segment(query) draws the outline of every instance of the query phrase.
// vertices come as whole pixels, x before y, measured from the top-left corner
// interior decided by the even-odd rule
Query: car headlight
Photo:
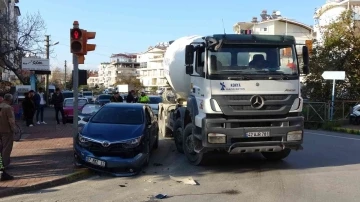
[[[137,147],[140,143],[142,138],[142,136],[139,137],[127,140],[123,142],[123,146],[127,148],[133,148]]]
[[[85,137],[80,134],[78,134],[78,143],[82,146],[88,146],[89,144],[89,140]]]

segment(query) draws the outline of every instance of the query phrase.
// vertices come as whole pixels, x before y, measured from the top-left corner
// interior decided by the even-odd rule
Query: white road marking
[[[306,133],[314,135],[323,136],[338,138],[343,139],[353,140],[360,141],[360,139],[356,138],[344,137],[340,136],[330,135],[318,133],[309,132],[305,131],[305,135]]]

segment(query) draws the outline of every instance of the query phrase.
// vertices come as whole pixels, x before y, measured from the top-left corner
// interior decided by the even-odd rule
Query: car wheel
[[[145,154],[147,154],[144,164],[144,166],[148,166],[150,161],[150,153],[151,155],[150,146],[150,142],[149,142],[145,145],[147,145],[145,149]]]
[[[157,133],[155,142],[153,146],[154,151],[155,150],[158,149],[159,143],[159,133]]]

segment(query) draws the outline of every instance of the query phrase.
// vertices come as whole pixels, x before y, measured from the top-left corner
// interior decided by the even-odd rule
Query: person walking
[[[121,97],[119,92],[115,92],[113,96],[110,98],[110,102],[123,102],[123,100],[122,95]]]
[[[26,121],[26,125],[29,127],[33,127],[34,125],[33,120],[35,112],[36,111],[33,97],[34,91],[32,90],[27,93],[25,93],[25,98],[23,102],[22,101],[22,106],[24,114],[25,119]]]
[[[56,88],[55,92],[52,96],[52,99],[51,99],[54,106],[56,119],[58,125],[59,123],[60,125],[59,116],[59,112],[61,113],[63,125],[64,124],[65,126],[66,122],[65,115],[63,107],[64,98],[62,93],[61,92],[59,88]]]
[[[15,117],[13,109],[11,105],[13,100],[13,96],[10,94],[6,94],[4,95],[4,99],[0,104],[0,158],[0,172],[2,172],[1,176],[1,180],[13,178],[13,177],[9,175],[4,171],[10,164],[10,158],[13,147],[13,141],[15,129],[16,128],[15,121]]]
[[[149,103],[150,102],[150,98],[146,95],[144,91],[142,91],[140,97],[138,99],[139,101],[137,102],[142,103]]]
[[[44,122],[44,109],[46,105],[45,96],[46,96],[43,90],[44,89],[40,87],[38,90],[38,93],[35,94],[34,98],[36,110],[36,120],[38,125],[41,124],[46,124],[46,122]],[[39,121],[39,117],[40,115],[40,119]]]
[[[135,101],[135,97],[134,96],[135,92],[136,91],[133,90],[129,91],[129,92],[127,96],[126,101],[128,103],[134,103]]]

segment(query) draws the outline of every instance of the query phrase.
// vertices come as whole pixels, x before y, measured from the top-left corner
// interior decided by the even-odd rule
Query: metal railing
[[[304,102],[302,114],[305,118],[305,122],[325,122],[330,120],[330,113],[331,105],[332,105],[331,101],[325,102],[315,102],[307,101],[305,102]],[[334,114],[332,119],[333,121],[340,120],[344,120],[348,119],[351,112],[352,107],[360,103],[360,101],[335,101],[334,104]]]

